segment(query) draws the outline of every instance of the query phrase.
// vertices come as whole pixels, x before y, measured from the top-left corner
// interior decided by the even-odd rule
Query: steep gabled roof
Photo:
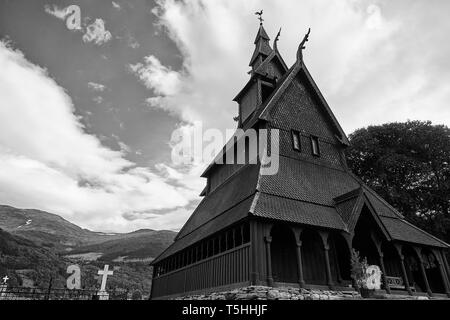
[[[293,159],[280,156],[280,170],[275,176],[261,175],[259,165],[248,165],[242,168],[224,183],[204,198],[177,236],[176,241],[153,262],[153,264],[211,235],[216,232],[245,218],[249,215],[274,220],[283,221],[350,232],[354,230],[364,205],[368,208],[388,241],[394,240],[436,247],[449,248],[448,244],[407,222],[402,215],[349,171],[330,168],[306,161]]]
[[[255,192],[259,174],[259,165],[247,165],[240,169],[221,185],[205,197],[194,211],[188,220],[179,232],[175,239],[181,238],[193,231],[203,224],[224,212],[232,207]]]
[[[414,243],[422,245],[434,246],[435,247],[450,248],[450,245],[419,228],[410,223],[404,219],[400,219],[388,217],[381,217],[382,222],[388,231],[392,238],[392,239],[402,241]]]
[[[258,57],[258,56],[262,55],[266,57],[269,56],[272,50],[269,43],[270,38],[268,36],[262,24],[261,23],[254,42],[255,46],[255,49],[250,61],[249,66],[252,66],[255,62],[255,61]]]
[[[298,74],[303,75],[322,105],[325,113],[327,115],[337,132],[336,137],[345,145],[350,145],[347,137],[330,108],[328,104],[310,74],[305,64],[301,61],[297,60],[295,64],[291,68],[278,83],[274,91],[261,108],[260,107],[245,127],[251,127],[259,120],[270,121],[270,111],[275,105],[278,100],[282,95]]]
[[[192,232],[176,240],[151,263],[154,264],[177,252],[178,252],[212,235],[218,231],[235,223],[247,217],[253,203],[255,195],[253,194],[248,197],[227,210],[221,214],[220,214],[200,226]]]
[[[395,240],[431,246],[449,248],[448,244],[422,230],[405,220],[401,214],[386,202],[374,191],[367,186],[362,184],[360,188],[353,190],[334,199],[336,203],[335,205],[344,222],[347,225],[349,233],[353,231],[360,216],[363,206],[366,204],[373,214],[376,221],[379,225],[381,230],[386,236],[387,240]]]
[[[362,188],[360,187],[349,192],[338,197],[334,198],[336,204],[335,205],[336,209],[341,216],[349,231],[354,230],[362,208],[364,202],[361,196],[362,192]]]
[[[260,165],[246,165],[238,170],[224,182],[210,193],[202,192],[205,196],[178,234],[174,243],[152,262],[152,265],[247,217],[252,216],[350,232],[354,230],[363,209],[367,207],[388,241],[395,240],[430,246],[449,248],[448,244],[407,222],[401,214],[347,169],[345,165],[341,167],[334,167],[308,160],[288,157],[279,154],[279,172],[274,175],[262,175]],[[301,77],[316,96],[327,118],[335,130],[337,139],[344,145],[348,145],[349,141],[299,55],[295,64],[288,70],[275,45],[273,50],[268,46],[260,44],[269,40],[262,25],[255,41],[257,54],[268,56],[254,71],[250,80],[265,76],[265,71],[270,63],[279,60],[285,72],[266,101],[258,107],[248,121],[244,125],[244,130],[252,127],[259,121],[272,121],[270,112],[296,77]],[[228,143],[214,160],[218,159],[234,144]],[[215,165],[215,160],[207,168],[202,177]]]
[[[251,84],[255,82],[256,78],[261,77],[267,77],[267,70],[270,64],[278,61],[283,70],[283,76],[289,69],[284,60],[278,50],[274,48],[271,52],[255,70],[251,72],[251,76],[247,83],[233,99],[233,101],[239,101],[242,94],[246,92],[248,88]]]
[[[259,176],[259,165],[245,165],[212,192],[206,195],[186,222],[175,238],[175,242],[171,244],[168,248],[153,261],[152,264],[157,262],[174,253],[184,249],[220,230],[235,223],[244,218],[249,214],[256,193]]]
[[[270,54],[258,67],[254,72],[254,73],[259,74],[263,76],[266,76],[267,72],[266,71],[268,68],[270,63],[274,63],[275,60],[279,60],[278,61],[282,67],[284,73],[288,71],[289,68],[288,68],[281,55],[277,49],[274,49]]]
[[[359,187],[359,183],[349,176],[345,170],[329,167],[309,161],[290,158],[280,155],[279,158],[279,170],[277,174],[273,175],[261,175],[258,187],[259,191],[276,196],[332,207],[334,208],[335,204],[333,198],[355,189]]]

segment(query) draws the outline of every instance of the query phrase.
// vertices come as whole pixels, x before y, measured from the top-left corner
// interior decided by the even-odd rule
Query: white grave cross
[[[6,284],[9,279],[10,278],[6,275],[1,279],[3,280],[3,284]]]
[[[109,271],[109,265],[105,265],[104,268],[104,270],[100,270],[98,271],[98,275],[102,275],[102,279],[100,291],[105,291],[106,287],[106,284],[108,275],[113,275],[113,270]]]

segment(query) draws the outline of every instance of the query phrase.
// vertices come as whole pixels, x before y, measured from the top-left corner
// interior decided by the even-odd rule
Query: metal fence
[[[49,288],[44,289],[40,288],[12,287],[7,287],[0,290],[0,300],[99,300],[98,290],[93,290],[75,289],[71,290],[67,289]],[[128,300],[128,290],[118,289],[108,291],[109,300]]]

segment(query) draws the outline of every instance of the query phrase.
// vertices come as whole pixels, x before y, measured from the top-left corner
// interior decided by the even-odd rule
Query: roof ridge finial
[[[281,31],[281,26],[274,40],[273,45],[273,49],[276,50],[277,50],[277,42],[278,42]]]
[[[307,33],[304,37],[302,41],[299,45],[297,53],[297,60],[301,62],[303,61],[303,54],[302,52],[304,48],[305,50],[305,44],[308,40],[311,29],[309,28]]]
[[[260,24],[262,27],[264,19],[262,18],[263,10],[262,10],[258,12],[255,12],[255,15],[258,15],[258,19],[260,22]]]

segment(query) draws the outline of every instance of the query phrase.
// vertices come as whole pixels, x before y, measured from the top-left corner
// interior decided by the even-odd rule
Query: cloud
[[[106,88],[106,86],[105,85],[93,82],[88,82],[88,85],[89,89],[94,90],[92,91],[103,92]]]
[[[112,4],[113,8],[117,10],[121,10],[121,6],[117,3],[113,1],[112,0]]]
[[[310,72],[347,133],[361,126],[410,119],[426,119],[450,125],[450,87],[450,46],[447,41],[450,23],[446,13],[450,11],[450,2],[444,1],[433,7],[422,1],[355,0],[339,1],[312,0],[260,1],[191,1],[157,0],[157,5],[152,11],[158,20],[159,31],[165,33],[176,45],[182,60],[182,67],[176,68],[165,64],[167,58],[148,51],[146,58],[134,62],[128,67],[149,90],[147,102],[150,107],[166,110],[180,118],[179,130],[183,132],[192,131],[195,121],[202,121],[204,128],[232,129],[237,125],[232,119],[238,112],[237,104],[230,101],[248,80],[248,63],[254,48],[253,41],[259,25],[252,12],[264,8],[264,25],[272,40],[279,28],[283,27],[278,47],[289,67],[294,62],[297,46],[309,26],[312,30],[304,56]],[[88,227],[104,226],[117,230],[152,223],[162,226],[182,224],[204,183],[198,176],[204,163],[195,163],[189,166],[178,166],[168,163],[152,168],[137,167],[122,156],[126,150],[114,151],[104,147],[96,137],[85,134],[73,112],[72,102],[62,89],[39,68],[26,62],[18,52],[8,53],[1,58],[9,57],[9,62],[0,66],[0,90],[8,108],[0,108],[0,143],[1,147],[0,198],[13,204],[50,210],[74,217]],[[111,40],[101,19],[97,19],[89,41],[101,44]],[[16,68],[22,76],[18,77],[11,70]],[[175,139],[169,143],[173,147],[178,143]],[[22,82],[31,89],[22,89]]]
[[[450,47],[446,39],[450,30],[450,23],[441,6],[431,8],[425,4],[417,1],[412,5],[405,1],[395,5],[388,1],[298,1],[294,0],[278,2],[268,1],[191,1],[157,0],[157,5],[152,11],[157,18],[160,30],[166,33],[177,46],[183,59],[182,67],[176,70],[160,62],[163,57],[149,55],[142,61],[131,65],[131,69],[150,91],[147,101],[150,107],[163,109],[180,118],[179,132],[190,135],[199,120],[204,129],[215,128],[223,131],[237,125],[232,119],[238,112],[238,105],[231,100],[248,81],[248,63],[254,48],[253,40],[259,26],[252,12],[264,7],[265,27],[272,39],[281,25],[283,29],[278,46],[289,67],[294,63],[298,44],[309,26],[312,30],[304,56],[309,69],[347,134],[360,127],[394,121],[404,121],[408,119],[422,119],[450,125],[450,88],[444,83],[450,83],[449,64]],[[190,172],[200,172],[206,163],[194,162],[184,168]],[[174,139],[169,143],[174,149],[181,140]],[[200,183],[201,179],[194,176],[191,183]],[[429,17],[434,17],[443,23],[431,22]],[[175,167],[179,173],[181,168]]]
[[[124,152],[124,154],[127,153],[131,152],[131,150],[129,146],[124,143],[120,141],[118,141],[119,146],[123,154]]]
[[[45,12],[59,19],[64,20],[65,20],[66,16],[68,15],[67,8],[60,8],[56,5],[50,5],[46,4],[44,7]]]
[[[105,24],[103,19],[99,18],[97,18],[94,22],[86,27],[86,33],[82,36],[83,42],[88,43],[92,42],[96,44],[97,45],[102,45],[106,43],[112,39],[112,35],[109,31],[105,29]]]
[[[186,217],[170,213],[177,212],[197,200],[198,186],[188,185],[192,175],[188,172],[179,172],[175,184],[173,174],[168,174],[170,167],[165,165],[151,168],[138,166],[123,157],[126,150],[116,151],[104,146],[96,136],[87,134],[74,112],[72,100],[63,89],[49,76],[45,70],[29,62],[20,51],[14,50],[0,42],[0,95],[1,99],[0,118],[0,196],[0,202],[18,207],[35,208],[56,213],[82,226],[97,230],[129,231],[141,227],[179,228]],[[133,220],[126,219],[131,213],[142,213],[142,217],[133,214]]]
[[[231,118],[237,114],[237,105],[231,100],[247,81],[248,63],[254,48],[253,41],[258,25],[253,13],[257,9],[264,8],[264,25],[272,39],[281,25],[282,31],[278,46],[289,67],[294,62],[297,46],[307,29],[311,27],[311,35],[304,56],[309,69],[347,133],[359,127],[396,120],[403,121],[409,119],[429,119],[437,123],[450,124],[450,110],[447,106],[450,96],[446,84],[450,79],[445,56],[450,56],[450,47],[446,38],[450,29],[450,22],[443,13],[450,9],[450,3],[443,2],[438,6],[431,7],[418,1],[411,4],[404,0],[394,5],[391,1],[284,1],[276,3],[264,0],[240,2],[195,0],[191,1],[158,0],[157,5],[152,11],[158,18],[159,26],[176,44],[183,58],[183,66],[177,71],[160,64],[157,58],[144,60],[137,76],[156,94],[148,100],[151,107],[167,110],[179,116],[181,121],[189,123],[198,120],[204,121],[204,127],[232,128],[236,125]],[[170,90],[163,90],[167,84]]]
[[[148,88],[154,90],[156,94],[164,96],[172,96],[179,93],[181,82],[181,76],[179,72],[176,72],[167,67],[162,65],[158,59],[152,55],[145,57],[145,63],[130,64],[130,68]]]

